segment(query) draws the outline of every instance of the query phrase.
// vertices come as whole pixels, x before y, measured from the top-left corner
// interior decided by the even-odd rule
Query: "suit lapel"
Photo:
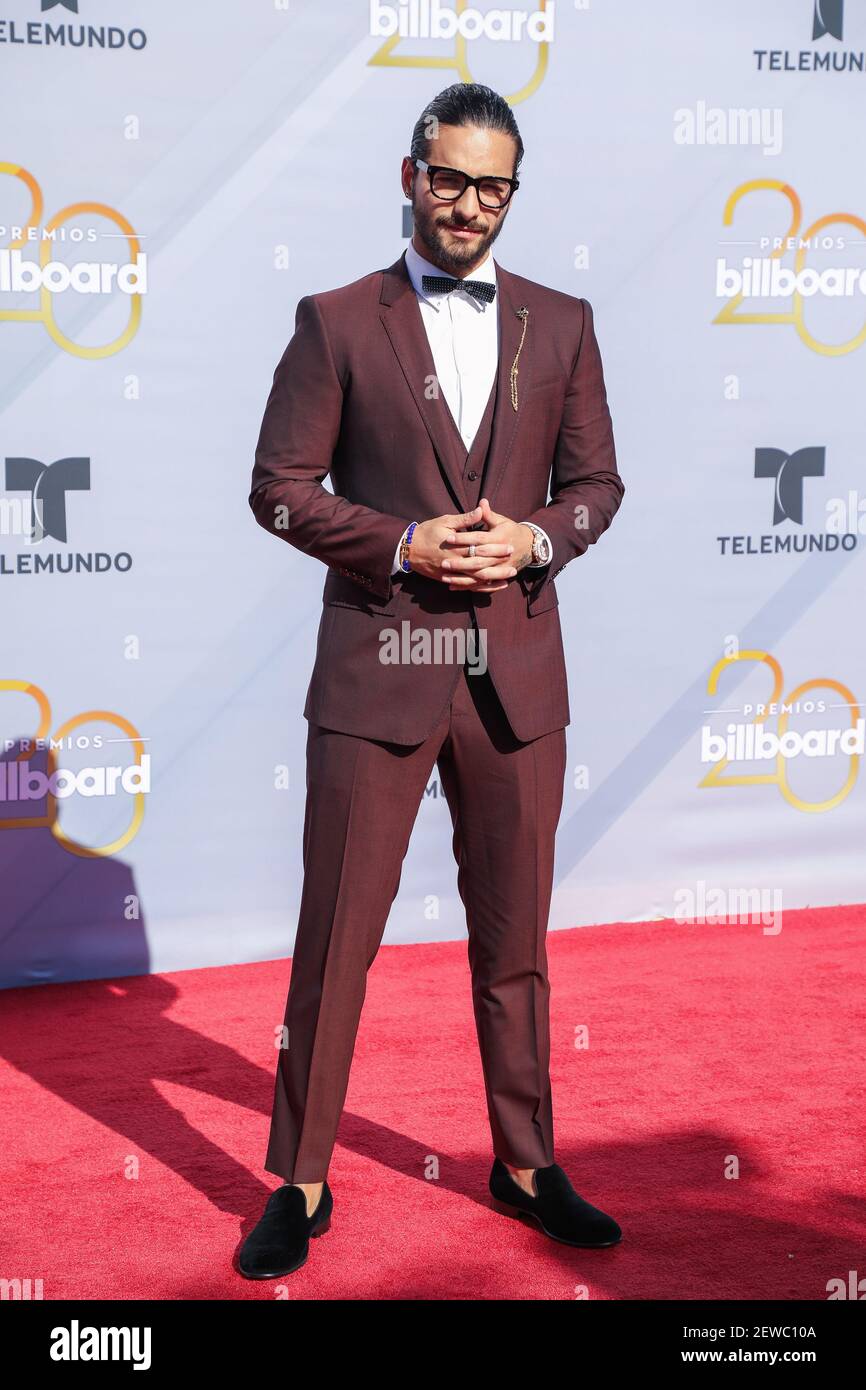
[[[384,273],[380,301],[380,317],[390,340],[399,364],[428,433],[435,452],[461,510],[470,510],[461,472],[450,441],[446,401],[431,399],[426,393],[436,378],[436,370],[415,292],[405,266],[405,253]]]
[[[525,307],[524,300],[517,298],[512,276],[495,261],[499,304],[499,356],[496,407],[494,414],[489,452],[489,468],[483,491],[495,511],[495,495],[504,475],[524,411],[523,403],[531,378],[534,356],[532,351],[533,317],[530,312],[518,366],[518,411],[513,410],[511,395],[511,368],[518,351],[523,324],[517,313],[518,308]]]
[[[415,293],[406,267],[404,254],[383,273],[379,314],[438,459],[462,510],[470,510],[459,459],[451,441],[457,432],[448,416],[447,402],[427,397],[426,390],[436,376],[435,366]],[[490,441],[488,478],[485,483],[485,493],[493,507],[495,493],[503,477],[514,442],[523,407],[516,412],[512,408],[510,371],[520,342],[522,322],[515,311],[519,308],[510,274],[496,262],[497,294],[499,301],[499,353],[496,400]],[[531,314],[519,361],[519,401],[523,398],[529,381],[533,355],[531,351],[532,322]]]

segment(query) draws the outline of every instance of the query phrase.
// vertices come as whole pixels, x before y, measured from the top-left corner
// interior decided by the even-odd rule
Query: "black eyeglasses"
[[[519,185],[518,179],[492,176],[473,178],[461,171],[446,167],[430,165],[419,159],[413,159],[414,166],[428,173],[430,189],[434,196],[444,201],[457,201],[463,194],[468,186],[474,186],[480,206],[498,211],[507,204]]]

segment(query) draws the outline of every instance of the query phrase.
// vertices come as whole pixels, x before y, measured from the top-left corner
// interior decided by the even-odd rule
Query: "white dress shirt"
[[[483,417],[498,369],[499,355],[498,328],[499,324],[498,297],[488,304],[459,289],[444,294],[427,294],[422,287],[422,275],[442,276],[448,273],[421,257],[410,240],[406,250],[406,267],[416,294],[432,355],[438,384],[468,452]],[[468,278],[496,283],[495,261],[489,251],[485,261],[473,270]],[[400,569],[399,555],[402,538],[396,550],[392,574]],[[539,527],[550,548],[549,538]]]

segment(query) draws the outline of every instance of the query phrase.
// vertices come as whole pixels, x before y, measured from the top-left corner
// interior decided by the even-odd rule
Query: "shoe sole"
[[[621,1235],[612,1240],[603,1242],[584,1242],[567,1240],[562,1237],[556,1235],[546,1227],[538,1216],[494,1197],[493,1202],[494,1208],[504,1214],[533,1224],[553,1240],[572,1247],[587,1249],[599,1249],[610,1248],[620,1243],[622,1239]]]
[[[309,1250],[308,1249],[301,1260],[279,1271],[264,1273],[246,1271],[239,1262],[238,1269],[243,1277],[253,1280],[267,1280],[281,1277],[297,1271],[307,1262]],[[326,1233],[330,1228],[331,1221],[329,1216],[325,1222],[310,1232],[310,1238],[316,1238]]]

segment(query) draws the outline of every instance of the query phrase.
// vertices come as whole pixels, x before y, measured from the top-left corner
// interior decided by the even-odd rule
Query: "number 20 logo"
[[[144,743],[137,729],[121,715],[105,710],[94,710],[83,712],[65,721],[53,734],[49,733],[52,720],[51,706],[45,693],[32,682],[15,680],[0,680],[0,691],[15,692],[27,695],[35,702],[38,712],[38,725],[35,733],[29,736],[32,741],[53,739],[59,742],[85,724],[92,722],[108,723],[120,730],[128,739],[134,751],[135,762],[140,766],[144,751]],[[98,858],[114,855],[130,843],[137,833],[144,817],[145,795],[139,791],[132,797],[132,814],[126,829],[112,842],[98,846],[86,846],[77,842],[65,833],[59,821],[56,797],[49,791],[46,795],[46,815],[0,820],[0,830],[24,828],[48,828],[64,849],[80,858]],[[48,776],[57,771],[56,753],[49,748],[47,752]],[[31,751],[25,747],[13,761],[26,763]]]
[[[789,715],[784,706],[793,705],[809,690],[830,690],[839,694],[850,711],[852,727],[856,727],[860,714],[859,706],[851,690],[841,682],[828,678],[817,678],[801,683],[786,696],[782,697],[783,681],[782,668],[776,659],[766,652],[758,650],[745,650],[736,655],[721,658],[712,669],[707,684],[708,694],[717,695],[720,674],[736,661],[753,661],[767,665],[773,673],[773,687],[767,705],[783,705],[778,717],[778,734],[780,738],[787,731]],[[776,755],[776,770],[771,773],[721,775],[729,760],[725,757],[720,758],[698,785],[702,787],[716,787],[776,784],[786,801],[800,811],[818,813],[827,811],[838,805],[848,796],[856,781],[860,756],[856,753],[848,754],[850,765],[844,782],[836,793],[823,801],[809,802],[798,796],[791,788],[787,779],[787,760],[781,752]],[[765,722],[766,715],[756,715],[752,722],[759,725]]]
[[[734,190],[725,205],[723,220],[724,226],[732,226],[736,208],[743,198],[757,191],[768,190],[780,193],[791,206],[791,222],[782,239],[784,245],[773,249],[767,259],[780,259],[786,252],[785,240],[795,238],[805,243],[796,250],[794,266],[797,275],[804,268],[809,247],[808,243],[826,227],[836,225],[848,225],[862,235],[866,233],[866,221],[851,213],[831,213],[817,219],[800,235],[799,230],[802,220],[802,206],[799,196],[791,186],[781,181],[769,179],[760,179],[744,183]],[[764,312],[737,312],[745,297],[743,293],[734,294],[712,322],[720,324],[793,324],[801,340],[814,352],[829,356],[845,355],[859,348],[866,340],[866,323],[854,337],[840,344],[828,344],[817,339],[806,326],[803,295],[795,289],[791,298],[792,308],[788,311]]]

